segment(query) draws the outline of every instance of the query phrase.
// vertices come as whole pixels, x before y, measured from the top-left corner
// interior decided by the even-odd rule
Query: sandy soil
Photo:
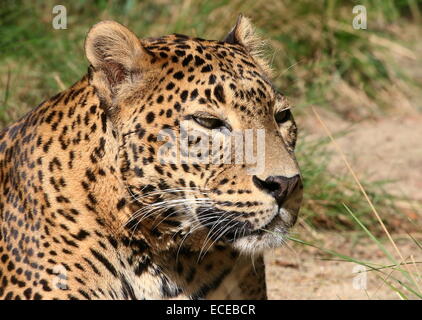
[[[388,192],[398,196],[413,200],[422,200],[422,115],[411,115],[385,118],[377,121],[368,121],[352,125],[331,116],[325,116],[323,111],[318,111],[323,115],[324,121],[330,130],[336,136],[336,141],[347,157],[356,173],[366,181],[389,180]],[[313,115],[308,115],[304,130],[310,132],[311,138],[317,139],[325,136],[325,133]],[[328,148],[333,151],[333,155],[330,170],[338,174],[347,174],[348,171],[342,159],[332,144]]]
[[[343,299],[347,300],[354,299],[399,299],[398,295],[386,285],[379,277],[387,278],[393,269],[386,269],[383,274],[374,271],[364,272],[365,268],[355,263],[341,261],[323,260],[324,259],[336,259],[315,248],[291,243],[288,247],[278,249],[266,255],[268,292],[270,299]],[[391,264],[382,251],[372,242],[362,239],[356,244],[352,234],[341,235],[332,233],[319,234],[319,241],[323,247],[352,257],[361,261],[368,261],[385,265]],[[412,254],[415,261],[422,261],[422,250],[418,249],[414,243],[404,238],[396,240],[402,254],[407,260]],[[403,276],[397,270],[390,275],[403,280]],[[394,253],[394,249],[387,243],[386,245],[390,252]],[[416,271],[415,265],[408,265],[412,272]],[[422,268],[419,263],[417,272],[422,275]]]
[[[344,151],[356,171],[364,175],[366,179],[373,180],[391,180],[388,191],[393,194],[416,200],[422,200],[422,116],[414,116],[412,117],[405,117],[385,119],[372,123],[367,123],[351,128],[351,132],[345,136],[337,139],[340,146]],[[346,172],[344,164],[338,157],[335,157],[331,168],[337,172]]]
[[[389,180],[388,192],[407,199],[398,203],[402,210],[410,209],[413,220],[422,221],[422,116],[408,114],[375,121],[368,121],[351,126],[347,123],[328,115],[323,117],[333,134],[347,132],[336,139],[358,176],[366,181]],[[359,274],[367,276],[366,280],[356,274],[357,264],[347,262],[320,260],[326,256],[318,249],[292,243],[287,247],[276,250],[266,255],[268,287],[270,299],[396,299],[400,297],[379,279],[379,273],[373,271]],[[322,247],[363,260],[388,265],[388,260],[380,249],[366,237],[359,237],[357,244],[355,234],[318,233],[317,238]],[[405,259],[413,255],[416,261],[422,261],[422,251],[405,235],[397,243]],[[304,124],[306,130],[315,138],[325,137],[324,132],[313,114],[310,114]],[[347,170],[341,157],[332,146],[334,153],[329,170],[338,174],[347,174]],[[300,233],[305,231],[298,229],[297,232],[302,239],[307,237]],[[420,266],[418,272],[422,275],[422,270]],[[358,286],[362,281],[367,284]],[[392,270],[386,270],[387,275]],[[392,275],[398,275],[397,270]],[[389,252],[394,252],[392,247]]]

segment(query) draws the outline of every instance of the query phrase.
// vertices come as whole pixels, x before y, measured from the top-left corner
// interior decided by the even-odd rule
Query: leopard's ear
[[[101,96],[109,102],[112,101],[125,85],[133,83],[141,78],[145,68],[149,62],[151,58],[150,54],[143,46],[140,39],[128,29],[119,23],[112,21],[102,21],[91,28],[85,41],[85,51],[88,59],[93,68],[93,75],[91,80]]]
[[[263,50],[265,43],[259,36],[256,31],[254,27],[248,18],[240,14],[237,20],[235,26],[231,30],[226,36],[223,41],[229,43],[242,45],[248,52],[255,59],[265,72],[269,75],[272,73],[270,67],[268,63],[263,57]]]

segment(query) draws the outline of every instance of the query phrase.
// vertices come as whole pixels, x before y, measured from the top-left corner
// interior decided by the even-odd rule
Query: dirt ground
[[[388,192],[397,196],[414,200],[422,200],[422,116],[416,115],[414,116],[396,117],[383,119],[375,122],[366,122],[349,128],[350,132],[344,136],[336,139],[341,148],[353,166],[353,169],[366,180],[388,180],[392,182],[388,184]],[[340,157],[334,156],[331,165],[331,170],[341,173],[348,172]]]
[[[389,180],[388,192],[403,198],[398,205],[404,210],[411,208],[412,218],[420,221],[422,214],[422,116],[409,114],[390,117],[376,121],[366,121],[352,126],[338,119],[323,117],[333,134],[345,131],[336,141],[346,155],[357,175],[366,180]],[[368,272],[357,274],[359,267],[355,263],[321,260],[324,256],[320,250],[302,245],[290,243],[288,247],[278,249],[266,255],[269,299],[399,299],[398,295],[380,280],[378,272]],[[383,252],[367,237],[358,237],[353,233],[340,234],[314,231],[313,238],[318,240],[322,247],[362,260],[388,265],[388,260]],[[422,261],[422,251],[404,233],[404,236],[397,235],[393,236],[398,239],[397,244],[403,256],[408,259],[413,254],[415,261]],[[310,114],[305,125],[307,131],[316,138],[326,136],[314,115]],[[340,174],[348,173],[340,154],[335,153],[329,170]],[[296,231],[302,239],[306,239],[310,230],[299,228]],[[422,267],[417,271],[422,275]],[[391,270],[386,271],[385,279]],[[394,252],[392,247],[390,252]]]
[[[268,294],[270,299],[297,299],[301,300],[322,299],[341,299],[345,300],[356,299],[399,299],[398,295],[386,285],[379,277],[387,278],[392,269],[386,269],[383,275],[375,271],[363,272],[366,268],[351,262],[324,260],[328,258],[333,259],[318,249],[296,244],[291,244],[287,246],[266,254]],[[321,246],[363,261],[387,265],[391,264],[382,251],[371,241],[361,239],[357,241],[353,238],[353,234],[342,235],[331,233],[323,233],[318,235]],[[422,261],[422,251],[412,242],[404,237],[395,241],[405,259],[413,255],[415,261]],[[402,279],[400,272],[395,270],[391,275]],[[393,247],[386,245],[390,252],[394,252]],[[411,272],[415,271],[414,265],[409,265]],[[418,272],[422,275],[422,268],[418,266]]]

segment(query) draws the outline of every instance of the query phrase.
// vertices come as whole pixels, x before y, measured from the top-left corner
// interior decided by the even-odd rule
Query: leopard
[[[89,64],[87,73],[69,88],[46,100],[0,132],[0,299],[56,300],[233,299],[268,299],[266,282],[264,253],[285,243],[297,219],[303,196],[303,181],[295,154],[297,128],[288,99],[272,83],[273,72],[263,49],[264,42],[248,17],[240,15],[223,40],[210,40],[178,34],[156,37],[139,38],[130,30],[118,22],[106,20],[93,25],[87,34],[84,47]],[[259,169],[254,162],[232,160],[246,147],[246,133],[235,152],[225,154],[234,144],[234,132],[249,131],[265,148],[249,143],[248,156],[264,159]],[[212,135],[215,151],[211,162],[200,156],[199,145],[209,148],[212,143],[204,138]]]

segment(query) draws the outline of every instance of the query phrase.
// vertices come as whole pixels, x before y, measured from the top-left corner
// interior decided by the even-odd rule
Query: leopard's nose
[[[264,180],[259,179],[257,176],[253,176],[253,181],[256,187],[272,195],[275,199],[278,205],[281,206],[289,197],[294,191],[302,185],[301,179],[299,174],[292,177],[276,176],[271,176]]]

